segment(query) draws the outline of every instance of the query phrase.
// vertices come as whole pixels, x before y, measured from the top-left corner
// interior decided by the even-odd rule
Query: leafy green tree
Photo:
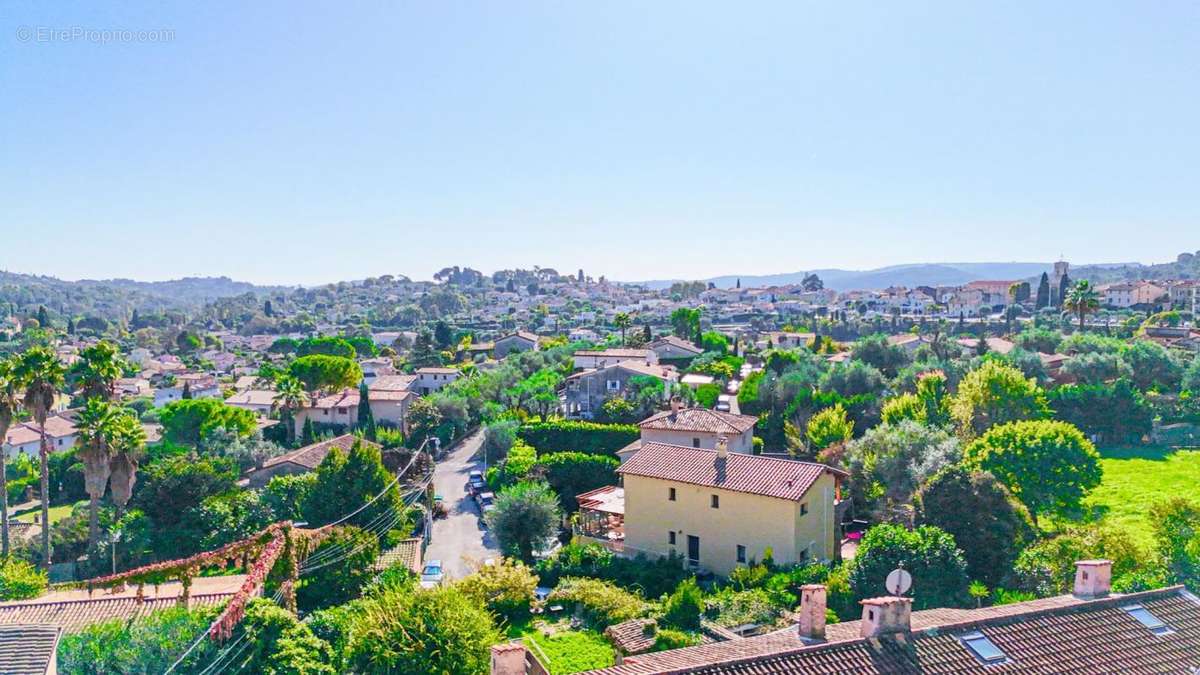
[[[427,439],[435,437],[442,424],[443,417],[435,402],[428,397],[419,397],[410,404],[408,412],[408,421],[411,439],[415,447],[419,447],[421,443]]]
[[[528,564],[532,563],[534,551],[543,549],[556,534],[561,515],[557,497],[545,482],[520,482],[503,490],[496,496],[494,509],[485,516],[486,522],[496,537],[502,551]]]
[[[384,466],[379,446],[358,439],[347,453],[336,447],[332,447],[316,471],[317,479],[304,505],[305,520],[313,527],[336,521],[359,508],[384,491],[392,482],[392,477]],[[400,513],[403,507],[398,490],[393,485],[388,493],[354,516],[348,523],[363,527]]]
[[[331,391],[356,386],[363,378],[361,367],[352,359],[340,356],[314,354],[300,357],[291,363],[288,369],[288,374],[302,382],[308,391]]]
[[[1073,384],[1056,387],[1050,391],[1048,397],[1050,406],[1058,419],[1073,424],[1090,437],[1097,436],[1107,443],[1121,444],[1138,442],[1152,432],[1154,411],[1140,391],[1127,379],[1122,378],[1110,384],[1084,385]]]
[[[948,378],[943,370],[930,370],[918,375],[916,383],[916,392],[918,397],[922,402],[925,408],[924,423],[933,426],[944,426],[950,423],[950,397],[948,387]]]
[[[562,604],[570,608],[587,623],[598,629],[643,616],[647,608],[645,601],[637,594],[610,582],[587,578],[566,578],[559,582],[555,589],[548,597],[548,601]]]
[[[667,599],[663,607],[663,621],[668,624],[684,630],[699,630],[702,616],[704,611],[704,602],[703,595],[693,576],[681,582],[675,590]]]
[[[353,359],[357,357],[357,353],[354,347],[347,341],[340,337],[321,336],[323,337],[312,337],[299,341],[295,346],[295,353],[300,357],[312,355],[325,355]]]
[[[1191,363],[1187,368],[1182,379],[1182,390],[1192,393],[1194,395],[1200,395],[1200,358],[1193,358]]]
[[[1038,517],[1045,514],[1065,515],[1078,511],[1083,498],[1100,483],[1101,473],[1098,454],[1093,446],[1074,425],[1060,421],[1038,420],[1010,422],[993,427],[966,448],[965,456],[970,463],[992,473],[1027,507],[1036,525]]]
[[[616,457],[572,452],[561,452],[542,456],[537,463],[544,472],[546,481],[559,496],[560,504],[564,512],[571,513],[578,510],[577,495],[608,485],[617,485],[616,470],[620,463]]]
[[[486,609],[454,587],[440,587],[430,591],[413,592],[410,588],[391,586],[363,601],[350,629],[346,657],[353,672],[372,673],[437,673],[441,675],[477,675],[488,671],[490,663],[490,647],[503,639]]]
[[[699,346],[706,352],[713,352],[722,355],[728,354],[729,348],[729,340],[725,335],[719,332],[710,330],[703,333],[700,337]]]
[[[939,528],[926,525],[910,531],[902,526],[891,524],[880,524],[868,530],[862,540],[853,560],[849,564],[849,579],[855,598],[860,600],[885,594],[884,580],[891,571],[902,565],[913,577],[913,610],[947,607],[963,607],[969,603],[967,565],[952,536]]]
[[[1063,374],[1082,384],[1089,385],[1103,384],[1118,378],[1128,378],[1132,376],[1132,372],[1127,364],[1115,353],[1088,352],[1075,355],[1065,361],[1061,369]]]
[[[1012,340],[1017,347],[1033,352],[1051,354],[1056,353],[1063,338],[1062,334],[1057,331],[1042,328],[1030,327],[1017,334]]]
[[[1195,588],[1200,585],[1200,504],[1190,498],[1177,496],[1152,505],[1149,513],[1158,556],[1171,578],[1177,583],[1183,583]]]
[[[55,352],[48,347],[38,346],[29,349],[18,357],[12,370],[12,376],[24,392],[23,405],[31,414],[38,426],[40,435],[39,456],[41,473],[40,494],[42,523],[49,523],[49,461],[50,449],[45,427],[49,412],[54,406],[59,392],[65,382],[64,369]],[[51,553],[50,528],[42,527],[42,558],[47,569],[52,563]]]
[[[301,580],[296,593],[297,608],[306,613],[350,601],[359,595],[362,590],[375,576],[374,565],[380,554],[379,538],[373,534],[354,526],[338,526],[317,548],[311,555],[328,557],[334,554],[329,562],[324,562]]]
[[[456,583],[456,588],[475,602],[512,624],[527,617],[535,595],[538,579],[529,567],[520,562],[506,558],[502,558],[493,564],[483,565],[473,572]]]
[[[256,598],[248,603],[241,626],[250,649],[239,657],[239,668],[264,675],[334,675],[335,669],[330,665],[331,655],[329,645],[314,635],[311,628],[289,611],[266,599]]]
[[[860,438],[850,442],[845,450],[842,462],[850,474],[849,490],[856,507],[879,518],[892,518],[897,510],[906,511],[914,493],[923,482],[942,469],[959,461],[962,453],[957,439],[942,429],[927,427],[911,421],[902,421],[898,424],[880,426],[870,429]]]
[[[865,363],[879,370],[887,377],[895,377],[898,371],[911,361],[909,353],[902,347],[890,344],[886,336],[882,334],[875,334],[859,339],[855,344],[852,358]]]
[[[882,393],[887,386],[882,373],[877,368],[860,361],[852,361],[847,364],[830,368],[821,378],[819,386],[821,391],[835,393],[846,398],[864,395],[876,396]]]
[[[559,405],[558,388],[563,380],[561,373],[552,368],[543,368],[516,383],[507,393],[507,397],[512,407],[544,418],[549,416]]]
[[[697,388],[695,393],[696,401],[701,407],[710,409],[714,408],[719,399],[722,391],[720,385],[711,383],[701,385]]]
[[[48,585],[47,575],[32,564],[20,559],[5,556],[0,561],[0,600],[7,601],[31,599],[38,597],[46,592]]]
[[[1044,394],[1034,380],[1025,378],[1023,373],[1012,366],[993,360],[984,360],[979,367],[969,372],[960,383],[958,391],[951,401],[950,406],[951,415],[965,434],[972,435],[981,434],[991,426],[1018,420],[1041,419],[1047,415],[1048,410]]]
[[[418,332],[408,359],[409,364],[414,368],[427,367],[439,367],[445,363],[435,343],[433,334],[425,328]]]
[[[164,429],[164,437],[170,442],[196,446],[210,434],[219,429],[225,430],[240,436],[248,436],[256,431],[256,417],[252,411],[228,405],[218,399],[188,399],[168,403],[159,413],[159,419]]]
[[[916,496],[917,523],[941,528],[953,536],[958,547],[962,550],[970,577],[993,587],[1000,585],[1021,550],[1037,537],[1028,512],[993,475],[983,471],[972,471],[960,464],[943,469],[922,486]]]
[[[150,463],[141,469],[141,483],[132,500],[133,506],[141,511],[153,526],[154,550],[163,558],[171,558],[181,551],[195,552],[194,532],[182,532],[184,520],[190,510],[198,508],[209,497],[234,491],[239,477],[236,464],[229,460],[213,458],[200,458],[183,455],[168,458]]]
[[[189,608],[176,606],[151,613],[133,620],[115,619],[89,625],[79,632],[63,635],[58,650],[58,672],[73,675],[106,675],[112,673],[163,673],[188,649],[198,636],[207,631],[216,614],[216,606]],[[184,658],[177,668],[179,672],[198,673],[212,662],[221,647],[214,642],[206,640]]]
[[[1183,374],[1183,367],[1167,348],[1159,344],[1146,340],[1135,340],[1121,348],[1120,359],[1127,364],[1131,373],[1130,378],[1137,387],[1144,391],[1155,389],[1163,391],[1175,391],[1180,386]]]
[[[923,401],[916,394],[904,393],[885,401],[881,413],[883,423],[893,425],[905,420],[912,421],[924,425],[926,418],[926,409]]]
[[[672,330],[675,335],[688,341],[699,342],[700,334],[700,328],[701,308],[694,308],[680,307],[672,312],[670,319]]]
[[[837,443],[847,442],[852,436],[854,423],[848,419],[845,408],[839,403],[835,406],[823,409],[811,417],[807,426],[806,435],[812,449],[819,451]]]
[[[434,341],[438,348],[443,349],[448,349],[451,345],[453,341],[453,332],[447,323],[443,320],[440,320],[435,323],[434,330]]]

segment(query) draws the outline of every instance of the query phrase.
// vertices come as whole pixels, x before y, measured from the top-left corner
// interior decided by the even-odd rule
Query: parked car
[[[469,473],[468,482],[468,490],[473,496],[486,487],[486,483],[483,474],[479,471],[473,471]]]
[[[488,507],[492,505],[494,500],[494,493],[489,491],[484,491],[476,494],[476,501],[481,511],[486,511]]]
[[[420,586],[427,589],[435,587],[441,584],[444,579],[444,575],[441,560],[430,560],[425,565],[422,571],[420,581]]]
[[[718,398],[715,408],[717,411],[724,412],[730,412],[731,408],[731,397],[726,394],[721,394]]]

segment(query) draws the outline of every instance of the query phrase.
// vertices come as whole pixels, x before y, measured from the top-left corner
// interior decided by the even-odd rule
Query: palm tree
[[[130,412],[120,411],[113,421],[113,436],[111,441],[110,480],[113,501],[116,506],[116,516],[113,521],[119,520],[131,496],[136,480],[137,464],[141,457],[145,444],[145,432],[139,420]]]
[[[49,457],[50,449],[47,440],[45,424],[50,411],[53,407],[60,388],[64,385],[64,369],[54,351],[47,347],[41,346],[31,348],[19,356],[13,374],[24,392],[23,401],[25,408],[29,410],[39,427],[40,439],[39,453],[40,461],[40,485],[42,540],[42,551],[45,565],[48,570],[52,561],[51,554],[49,511]]]
[[[1080,280],[1069,290],[1063,302],[1064,307],[1076,314],[1079,319],[1079,331],[1084,331],[1086,315],[1094,312],[1099,308],[1100,298],[1098,293],[1087,280]]]
[[[99,502],[103,497],[109,480],[112,443],[114,436],[114,423],[118,413],[113,406],[100,398],[90,398],[80,412],[76,423],[78,434],[79,448],[77,454],[84,467],[85,488],[89,495],[89,540],[90,550],[94,550],[99,538],[98,512]]]
[[[7,357],[0,360],[0,445],[2,445],[16,413],[20,405],[20,397],[17,386],[12,375],[13,359]],[[3,556],[7,557],[10,552],[6,464],[6,453],[0,448],[0,541]]]
[[[294,377],[285,374],[276,381],[276,392],[273,401],[280,406],[281,416],[288,424],[288,433],[290,441],[295,442],[294,413],[309,402],[309,398],[302,383]]]
[[[102,341],[80,351],[80,359],[71,369],[72,379],[76,382],[85,398],[99,398],[105,401],[111,401],[115,396],[116,381],[123,375],[123,362],[118,353],[117,347],[112,342]]]
[[[624,312],[617,312],[614,318],[614,325],[620,329],[622,346],[626,345],[626,331],[632,324],[632,319],[628,313]]]

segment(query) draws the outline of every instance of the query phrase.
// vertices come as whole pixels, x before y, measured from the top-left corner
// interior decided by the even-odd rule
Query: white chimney
[[[728,455],[728,440],[726,436],[723,435],[718,437],[716,444],[717,457],[720,459],[725,459]]]
[[[1108,596],[1111,590],[1112,561],[1099,559],[1097,560],[1084,560],[1076,562],[1076,574],[1074,584],[1074,596],[1083,599],[1092,599]]]
[[[798,626],[799,634],[802,639],[825,640],[825,623],[826,619],[827,595],[826,586],[818,584],[808,584],[801,587],[801,599],[799,611]]]
[[[526,648],[521,642],[511,642],[491,646],[491,658],[490,675],[526,675]]]
[[[863,612],[860,627],[860,636],[866,638],[877,637],[881,635],[910,632],[911,626],[910,622],[912,599],[898,596],[885,596],[862,600]]]

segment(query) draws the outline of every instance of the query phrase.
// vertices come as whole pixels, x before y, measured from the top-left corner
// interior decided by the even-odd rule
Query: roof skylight
[[[986,664],[993,664],[1003,662],[1007,660],[1005,653],[980,631],[974,631],[959,636],[962,642],[979,660]]]
[[[1121,608],[1153,633],[1159,635],[1173,632],[1170,627],[1141,605],[1128,605]]]

